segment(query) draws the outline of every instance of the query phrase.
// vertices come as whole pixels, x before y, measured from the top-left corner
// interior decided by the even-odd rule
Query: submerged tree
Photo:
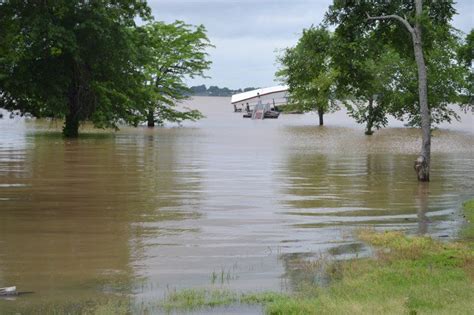
[[[342,32],[338,29],[335,34],[332,55],[333,63],[338,72],[337,81],[337,92],[348,110],[348,114],[355,119],[358,123],[366,125],[365,135],[372,135],[374,130],[386,126],[388,122],[387,116],[389,112],[389,108],[383,100],[387,90],[391,89],[393,82],[397,76],[397,69],[400,63],[399,54],[379,41],[373,32],[365,32],[356,36]]]
[[[203,25],[194,28],[181,22],[169,24],[151,21],[150,9],[144,1],[118,0],[114,1],[42,1],[38,2],[0,1],[0,107],[21,113],[29,113],[36,117],[65,119],[63,134],[67,137],[77,137],[80,123],[90,120],[97,127],[116,128],[119,123],[137,124],[148,118],[149,124],[154,124],[155,119],[177,121],[202,117],[198,111],[178,111],[173,108],[174,101],[182,100],[187,89],[183,82],[184,77],[201,76],[210,63],[206,59],[205,49],[210,46]],[[135,21],[140,18],[148,23],[138,28]]]
[[[117,0],[111,1],[0,1],[0,74],[0,107],[25,113],[29,113],[37,117],[65,118],[63,133],[66,137],[78,137],[79,123],[90,119],[96,127],[115,127],[121,121],[137,124],[136,108],[139,98],[142,94],[143,77],[137,66],[137,61],[141,52],[135,48],[132,30],[135,26],[135,18],[149,19],[151,11],[144,1]]]
[[[145,75],[145,90],[147,94],[145,101],[146,120],[149,127],[154,127],[156,122],[170,121],[179,122],[186,119],[195,120],[202,116],[198,110],[177,110],[175,106],[176,102],[185,99],[189,94],[189,90],[184,82],[185,77],[193,78],[199,76],[203,77],[205,70],[209,69],[211,62],[207,60],[206,48],[212,47],[206,35],[206,31],[203,25],[195,27],[179,21],[169,24],[158,22],[152,22],[138,29],[137,34],[143,48],[144,62],[143,71]]]
[[[410,56],[415,59],[417,68],[418,98],[419,111],[422,133],[422,140],[421,153],[415,164],[418,180],[423,181],[429,181],[430,175],[431,143],[431,115],[428,103],[428,80],[425,59],[425,51],[431,48],[434,37],[441,36],[435,32],[443,32],[448,33],[450,28],[449,23],[455,12],[452,0],[440,1],[426,1],[424,6],[422,0],[406,1],[386,1],[382,0],[370,1],[349,1],[335,0],[327,15],[328,21],[338,26],[336,31],[351,33],[355,36],[365,32],[369,29],[373,30],[380,41],[389,45],[400,52],[401,56]],[[383,21],[392,20],[400,23],[402,27]],[[371,23],[376,20],[375,24]]]
[[[349,110],[349,114],[360,123],[366,123],[366,133],[370,133],[371,126],[378,128],[387,124],[387,115],[392,115],[398,119],[407,121],[408,126],[421,127],[421,118],[419,108],[416,62],[410,57],[403,57],[388,45],[379,46],[376,42],[368,43],[364,37],[355,43],[341,39],[342,44],[334,50],[334,59],[338,69],[338,89],[346,90],[350,100],[345,102]],[[432,49],[426,50],[426,57],[428,84],[428,96],[432,126],[444,122],[450,122],[454,119],[460,119],[450,104],[458,104],[462,105],[467,101],[462,92],[466,90],[468,72],[466,68],[456,60],[456,52],[459,45],[459,38],[453,33],[446,37],[435,38],[432,44]],[[348,60],[347,55],[353,55],[352,60]],[[374,33],[368,31],[367,36]],[[376,53],[372,54],[368,50],[372,50]]]
[[[299,109],[306,111],[317,110],[319,118],[319,124],[323,126],[323,115],[328,112],[335,110],[337,107],[335,103],[335,85],[336,71],[331,65],[330,53],[331,47],[331,36],[328,30],[321,28],[310,27],[312,28],[303,30],[303,34],[295,47],[285,49],[282,56],[278,60],[282,67],[276,74],[289,86],[290,101],[298,105]]]

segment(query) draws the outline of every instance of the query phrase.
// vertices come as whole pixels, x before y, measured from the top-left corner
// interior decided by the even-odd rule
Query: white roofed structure
[[[231,102],[233,105],[244,106],[248,105],[251,106],[257,104],[259,100],[264,104],[269,103],[275,105],[282,105],[287,104],[288,90],[288,86],[275,86],[271,87],[267,87],[241,93],[232,95]]]

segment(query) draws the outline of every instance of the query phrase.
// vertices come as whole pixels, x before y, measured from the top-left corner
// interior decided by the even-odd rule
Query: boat
[[[12,286],[10,287],[6,287],[0,288],[0,296],[13,296],[18,294],[16,288],[16,286]]]
[[[264,114],[264,118],[267,119],[277,119],[279,117],[280,113],[280,112],[272,110],[268,111],[267,110]]]
[[[243,116],[243,118],[261,119],[276,119],[280,116],[280,112],[275,110],[276,109],[271,108],[270,104],[263,105],[259,100],[259,103],[255,106],[253,110],[247,109]]]
[[[278,118],[280,113],[277,106],[288,104],[288,86],[272,86],[274,87],[261,88],[232,95],[231,102],[234,108],[234,112],[243,111],[243,118],[262,119],[274,119]]]

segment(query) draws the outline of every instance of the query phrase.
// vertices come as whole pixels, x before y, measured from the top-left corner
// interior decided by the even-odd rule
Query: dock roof
[[[259,95],[262,96],[271,94],[276,93],[285,92],[288,90],[288,86],[274,86],[272,87],[267,87],[245,92],[232,95],[231,102],[232,103],[236,103],[255,98]]]

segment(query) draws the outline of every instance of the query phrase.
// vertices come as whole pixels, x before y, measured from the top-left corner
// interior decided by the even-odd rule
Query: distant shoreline
[[[206,85],[201,85],[197,86],[193,86],[189,88],[188,96],[201,96],[224,97],[229,97],[235,94],[250,91],[257,89],[259,88],[257,87],[250,87],[235,89],[230,89],[226,87],[222,88],[221,88],[217,86],[212,86],[206,87]]]

